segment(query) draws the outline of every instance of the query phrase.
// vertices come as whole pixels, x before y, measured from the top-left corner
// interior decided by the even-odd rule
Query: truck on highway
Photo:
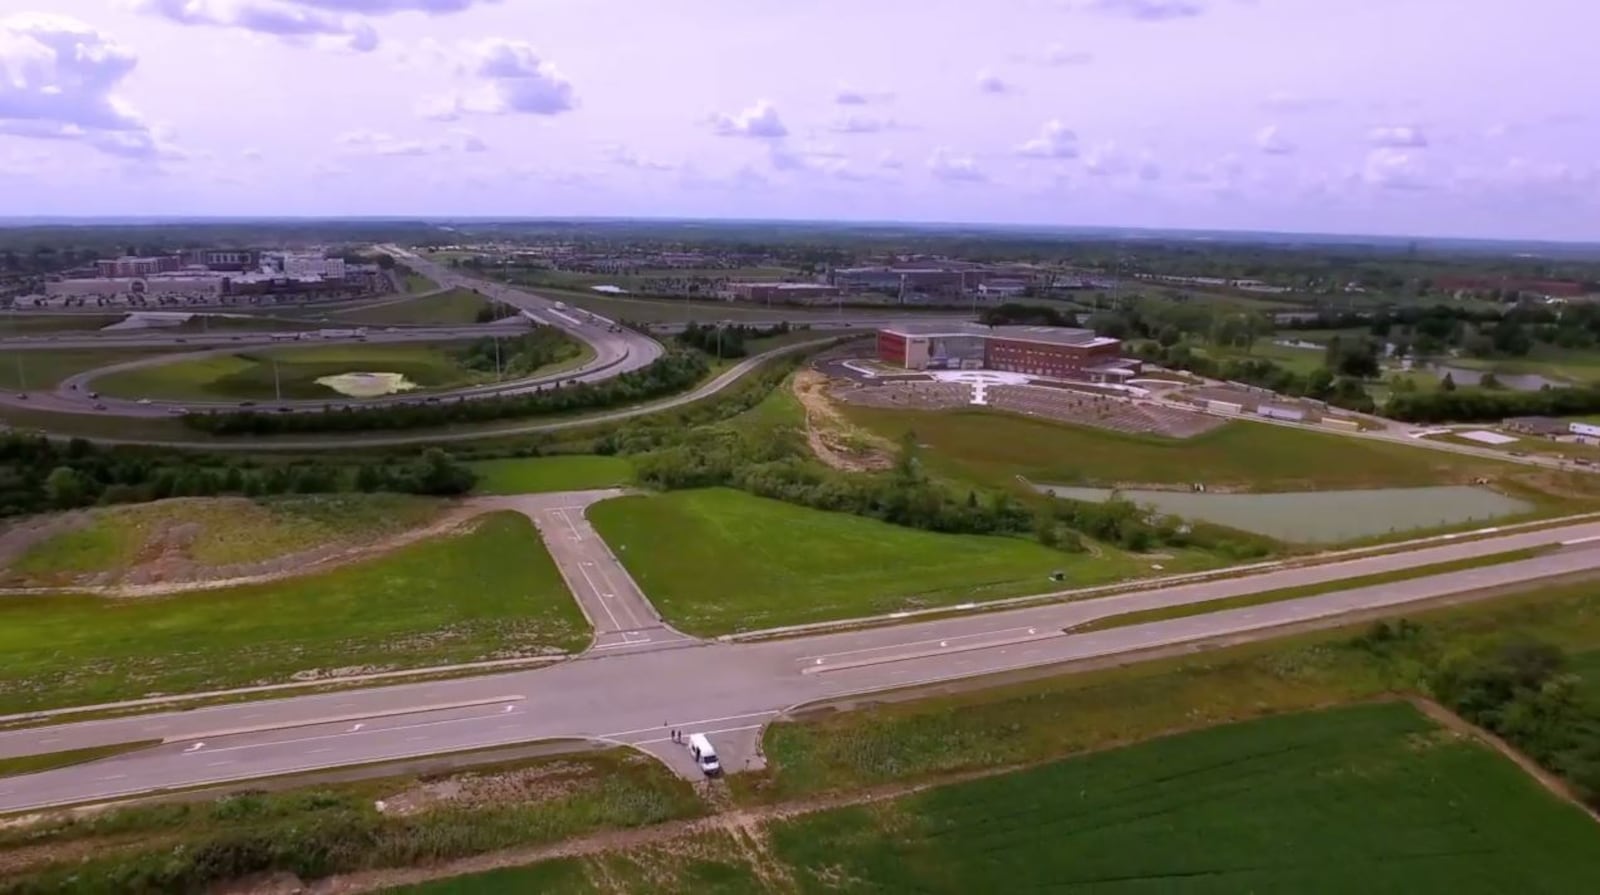
[[[352,329],[322,329],[317,331],[317,334],[323,338],[335,339],[340,338],[364,338],[367,333],[366,328],[356,328]]]
[[[556,301],[554,304],[554,308],[557,310],[565,311],[568,307],[566,303],[562,301]]]

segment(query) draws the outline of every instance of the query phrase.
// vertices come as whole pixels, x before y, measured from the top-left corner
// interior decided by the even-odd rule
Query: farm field
[[[385,301],[330,315],[340,323],[382,325],[397,324],[436,325],[471,324],[477,322],[479,313],[490,306],[490,301],[467,289],[454,289],[440,294]]]
[[[326,571],[259,584],[162,596],[111,598],[83,595],[12,596],[0,602],[0,652],[8,658],[0,672],[0,713],[91,703],[148,695],[289,681],[292,676],[413,667],[578,649],[588,641],[588,628],[530,522],[518,514],[482,516],[470,530],[420,541],[385,554]]]
[[[945,475],[998,487],[1015,487],[1018,474],[1036,482],[1133,487],[1146,484],[1186,485],[1198,481],[1212,490],[1288,491],[1373,488],[1468,483],[1478,477],[1502,478],[1522,473],[1516,465],[1428,449],[1247,422],[1230,422],[1203,435],[1181,440],[1131,435],[1000,413],[970,410],[936,412],[885,410],[842,404],[840,409],[848,418],[893,440],[913,432],[930,467]]]
[[[357,343],[300,347],[249,349],[234,354],[213,354],[169,363],[111,373],[93,381],[93,386],[103,394],[124,398],[145,398],[187,401],[275,400],[280,386],[283,400],[332,399],[342,397],[336,390],[315,380],[352,372],[396,373],[422,391],[458,388],[493,381],[494,375],[461,366],[452,351],[466,343],[433,345]]]
[[[12,351],[0,351],[0,388],[15,390],[32,390],[51,389],[73,375],[104,366],[140,358],[172,353],[171,347],[152,349],[131,348],[59,349]]]
[[[13,556],[0,555],[0,580],[8,584],[61,585],[86,575],[115,580],[142,563],[157,562],[170,571],[177,556],[202,568],[255,563],[317,548],[357,545],[423,525],[437,517],[446,504],[424,498],[385,493],[278,497],[259,500],[240,498],[183,498],[89,510],[63,518],[64,526],[26,546]]]
[[[852,515],[814,510],[727,489],[706,489],[606,500],[590,508],[589,519],[662,614],[685,632],[707,635],[999,598],[1069,586],[1102,583],[1136,575],[1143,567],[1132,557],[1110,550],[1100,559],[1088,554],[1065,554],[1022,539],[923,532]],[[1057,585],[1047,578],[1056,569],[1066,573],[1066,582]]]
[[[632,463],[623,457],[591,455],[559,455],[555,456],[485,460],[469,464],[478,475],[477,493],[487,494],[519,494],[606,488],[625,484],[633,477]]]
[[[1535,505],[1479,486],[1444,486],[1249,494],[1203,493],[1155,490],[1113,490],[1034,483],[1038,491],[1062,498],[1099,503],[1115,497],[1186,519],[1199,520],[1300,544],[1336,544],[1438,528],[1447,528],[1532,513]]]
[[[609,749],[550,756],[447,764],[447,770],[419,773],[392,768],[382,776],[338,782],[323,781],[228,794],[208,793],[184,800],[117,806],[91,817],[63,815],[30,829],[0,829],[0,848],[8,861],[5,882],[7,892],[109,892],[141,894],[260,890],[234,880],[256,874],[288,874],[307,883],[337,873],[400,867],[468,857],[500,849],[553,843],[571,837],[646,826],[699,816],[705,809],[691,787],[651,758],[630,750]]]
[[[740,847],[723,836],[709,835],[398,889],[408,895],[509,895],[513,893],[826,892],[848,879],[846,891],[950,893],[988,892],[1001,875],[1017,891],[1212,893],[1255,892],[1336,893],[1356,892],[1575,893],[1588,891],[1600,876],[1595,827],[1580,811],[1559,801],[1498,753],[1436,725],[1406,703],[1385,703],[1277,717],[1189,732],[973,781],[944,785],[892,800],[781,816],[741,830],[754,846]]]

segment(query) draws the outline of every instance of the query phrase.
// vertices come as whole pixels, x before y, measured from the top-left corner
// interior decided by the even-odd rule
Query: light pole
[[[281,382],[279,374],[278,361],[274,357],[272,363],[273,367],[275,395],[275,400],[282,401],[281,388]]]
[[[495,353],[496,375],[496,382],[500,382],[502,378],[501,367],[501,357],[500,353],[498,335],[494,335],[493,340]]]

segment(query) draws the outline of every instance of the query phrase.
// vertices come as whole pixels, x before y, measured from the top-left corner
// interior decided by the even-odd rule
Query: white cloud
[[[845,85],[841,85],[834,94],[834,103],[841,105],[869,105],[890,102],[893,98],[893,93],[885,91],[868,91]]]
[[[976,83],[980,92],[996,95],[1005,94],[1013,91],[1013,87],[997,75],[987,71],[980,71],[976,77]]]
[[[558,115],[578,107],[574,87],[552,62],[542,59],[534,47],[526,42],[494,38],[462,46],[460,68],[481,82],[471,89],[424,97],[418,104],[418,113],[426,119],[452,121],[468,114],[497,115],[523,114],[545,116]]]
[[[1374,146],[1393,148],[1423,148],[1428,146],[1427,137],[1418,129],[1411,126],[1384,126],[1373,128],[1369,133],[1369,140]]]
[[[1274,91],[1264,98],[1260,105],[1266,111],[1280,113],[1301,113],[1327,109],[1337,105],[1336,101],[1328,98],[1311,96],[1283,91]]]
[[[260,149],[253,148],[247,148],[241,151],[240,155],[243,160],[253,162],[258,162],[263,159],[263,155]]]
[[[1261,152],[1272,155],[1289,155],[1297,152],[1297,146],[1284,137],[1277,125],[1268,125],[1261,128],[1255,135],[1255,142],[1257,147]]]
[[[1029,140],[1019,146],[1017,152],[1025,157],[1040,158],[1070,159],[1078,157],[1079,152],[1076,133],[1057,120],[1051,120],[1044,125],[1039,136]]]
[[[60,16],[26,13],[0,19],[0,133],[32,138],[81,142],[107,154],[132,159],[174,158],[180,155],[114,93],[139,62],[135,54],[80,21]]]
[[[1200,16],[1206,8],[1195,0],[1088,0],[1085,8],[1107,15],[1149,22],[1165,21]]]
[[[936,148],[928,161],[928,167],[933,176],[941,180],[960,182],[981,182],[987,180],[987,176],[970,156],[957,155],[944,146]]]
[[[441,15],[465,11],[477,5],[495,5],[501,0],[289,0],[300,5],[334,11],[380,16],[401,12],[415,11],[433,15]]]
[[[764,99],[734,115],[723,113],[716,114],[711,119],[711,124],[715,132],[720,135],[749,137],[767,139],[775,139],[785,137],[789,133],[772,103]]]
[[[667,162],[642,157],[626,147],[619,145],[612,145],[605,148],[604,156],[609,162],[620,167],[642,170],[664,171],[673,169],[677,167]]]
[[[1082,50],[1069,50],[1059,44],[1052,44],[1047,50],[1044,57],[1044,62],[1051,66],[1062,67],[1086,65],[1093,61],[1094,55],[1090,52]]]
[[[306,7],[319,5],[308,0],[131,0],[136,11],[185,25],[240,29],[281,39],[293,43],[320,40],[357,52],[369,52],[377,48],[379,42],[375,30],[364,21],[350,16],[337,16]]]
[[[904,162],[891,150],[884,150],[879,156],[877,164],[881,168],[888,170],[901,170],[904,166]]]
[[[457,128],[450,131],[449,137],[435,140],[426,140],[411,138],[398,138],[387,133],[368,130],[359,130],[341,134],[335,141],[342,147],[354,154],[394,157],[415,157],[454,152],[474,153],[487,151],[487,144],[473,132]]]
[[[891,118],[882,118],[870,116],[848,115],[835,120],[829,126],[829,130],[842,134],[869,134],[903,129],[901,125]]]
[[[1362,179],[1370,185],[1386,189],[1423,189],[1427,187],[1425,172],[1416,154],[1396,147],[1380,147],[1368,153],[1361,174]]]

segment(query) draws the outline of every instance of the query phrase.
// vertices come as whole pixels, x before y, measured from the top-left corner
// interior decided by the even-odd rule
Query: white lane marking
[[[100,780],[107,781],[113,780],[126,779],[128,775],[124,774],[116,774],[99,778]]]
[[[1031,634],[1036,630],[1032,628],[1016,627],[958,635],[941,640],[930,639],[900,643],[894,643],[824,654],[803,656],[800,661],[817,658],[836,658],[864,653],[868,653],[930,645],[937,642],[943,645],[949,640],[965,640],[1014,634],[1025,631]]]
[[[321,754],[333,751],[332,747],[324,747],[319,749],[309,750],[307,754]]]
[[[191,745],[191,746],[184,750],[185,753],[191,753],[196,752],[204,748],[205,744],[202,740]]]
[[[273,747],[296,743],[305,743],[356,735],[356,731],[352,731],[281,740],[217,748],[210,750],[212,754],[224,752]],[[447,724],[477,721],[499,715],[477,715],[463,718],[446,719],[372,730],[367,735],[388,734],[400,731]]]
[[[514,706],[510,705],[506,705],[502,710],[502,714],[508,714],[514,711]]]
[[[362,730],[365,725],[362,723],[357,723],[352,726],[349,732],[353,733]]]
[[[207,767],[216,767],[228,765],[236,763],[234,760],[223,760],[221,761],[207,762]]]
[[[60,741],[61,737],[51,737],[40,740],[40,743],[46,745],[55,743]]]
[[[747,718],[765,717],[780,714],[779,710],[764,711],[714,718],[702,719],[690,721],[672,722],[661,725],[616,732],[601,734],[602,738],[616,738],[632,734],[653,732],[665,728],[684,728],[706,724],[711,724]]]
[[[581,561],[577,567],[592,595],[599,596],[600,588],[595,584],[586,567],[593,564],[587,561]],[[613,631],[624,628],[618,621],[609,604],[602,599],[597,601],[605,612],[611,623]],[[575,541],[580,539],[577,529],[563,511],[557,510],[553,513],[570,531]]]
[[[708,735],[760,729],[763,725],[758,724],[708,730],[698,730],[690,732]],[[648,745],[671,741],[670,736],[649,740],[635,741],[630,744],[636,746]]]

